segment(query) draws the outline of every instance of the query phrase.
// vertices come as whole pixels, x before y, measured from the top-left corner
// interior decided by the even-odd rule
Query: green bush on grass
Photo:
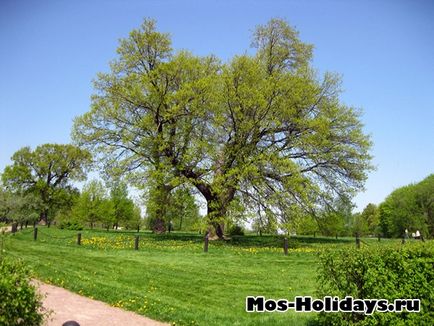
[[[336,325],[434,325],[434,242],[418,243],[413,242],[400,246],[387,247],[371,246],[360,249],[352,248],[325,251],[320,257],[318,297],[331,296],[336,296],[343,300],[346,296],[351,296],[355,299],[387,299],[391,304],[396,299],[420,299],[420,312],[408,312],[404,309],[401,313],[389,312],[377,312],[371,315],[367,315],[363,313],[319,313],[320,324]]]
[[[35,287],[30,282],[29,270],[19,261],[13,261],[6,257],[0,256],[0,324],[5,326],[20,325],[32,326],[41,325],[46,313],[43,311],[41,298],[37,293]]]

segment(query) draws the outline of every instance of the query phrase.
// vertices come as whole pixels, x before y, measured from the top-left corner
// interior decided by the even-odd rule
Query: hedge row
[[[395,299],[421,299],[421,312],[410,312],[404,311],[400,313],[388,312],[377,312],[371,315],[360,313],[320,313],[319,320],[321,324],[332,325],[434,325],[434,241],[423,243],[411,243],[401,246],[388,247],[372,246],[361,249],[350,248],[326,251],[320,255],[320,263],[318,297],[331,296],[336,296],[342,299],[348,296],[360,299],[386,299],[392,303]]]

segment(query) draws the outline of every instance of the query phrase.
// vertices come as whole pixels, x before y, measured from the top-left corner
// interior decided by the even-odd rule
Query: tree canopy
[[[379,206],[379,211],[380,225],[384,234],[390,237],[402,237],[406,228],[410,232],[414,232],[418,230],[426,235],[434,236],[434,174],[432,174],[420,182],[415,184],[411,184],[394,190]]]
[[[311,66],[312,46],[301,41],[296,30],[282,20],[272,19],[265,25],[256,27],[251,44],[256,51],[253,55],[238,55],[224,63],[214,56],[198,57],[186,51],[173,52],[169,35],[157,31],[155,21],[145,20],[140,29],[133,30],[128,37],[120,42],[117,59],[111,63],[111,72],[97,75],[91,110],[75,120],[73,134],[75,141],[99,152],[105,169],[115,173],[126,173],[138,183],[153,185],[156,194],[154,201],[160,206],[155,211],[155,216],[165,216],[168,195],[173,188],[186,183],[196,188],[207,201],[209,222],[214,225],[219,236],[223,236],[223,224],[229,208],[234,201],[242,203],[246,209],[257,210],[258,205],[279,220],[287,220],[287,213],[294,207],[312,213],[318,208],[331,202],[338,196],[350,196],[363,187],[367,171],[371,170],[369,150],[371,144],[368,136],[363,133],[359,111],[340,102],[340,81],[337,75],[329,73],[320,76]]]
[[[13,163],[5,168],[2,178],[3,184],[8,190],[17,194],[25,195],[32,194],[38,197],[38,207],[40,214],[40,218],[49,223],[54,215],[54,211],[68,201],[70,196],[69,193],[74,190],[70,184],[70,180],[82,180],[86,177],[85,172],[91,161],[91,156],[89,152],[73,145],[47,144],[38,146],[33,152],[30,147],[25,147],[14,153],[11,159]]]
[[[96,180],[92,180],[83,187],[83,190],[72,210],[72,214],[81,221],[88,223],[92,229],[98,221],[101,223],[108,229],[115,223],[115,211],[114,204],[107,195],[106,190],[101,181]]]

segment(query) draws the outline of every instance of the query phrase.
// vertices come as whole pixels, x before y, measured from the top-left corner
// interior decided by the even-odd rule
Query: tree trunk
[[[194,185],[204,197],[207,202],[207,218],[210,223],[215,229],[216,235],[222,240],[224,233],[224,218],[226,213],[226,209],[227,205],[231,203],[235,196],[236,188],[232,187],[227,188],[223,193],[219,193],[213,190],[214,184],[209,184],[201,180],[200,174],[195,173],[193,170],[185,169],[179,172],[192,181]]]
[[[152,225],[152,228],[155,233],[165,233],[166,229],[166,210],[168,203],[169,195],[171,188],[163,184],[158,184],[152,191],[151,189],[150,201],[152,204],[152,209],[148,212],[151,220],[155,221],[154,225]]]
[[[224,233],[224,222],[223,222],[226,211],[225,207],[218,202],[216,199],[207,201],[207,217],[211,224],[214,228],[215,232],[219,239],[223,239]]]
[[[224,238],[224,223],[222,222],[220,223],[216,222],[215,222],[211,224],[214,226],[216,234],[220,240]]]

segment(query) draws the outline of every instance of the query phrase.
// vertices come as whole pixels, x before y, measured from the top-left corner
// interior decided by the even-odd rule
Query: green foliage
[[[134,203],[128,196],[128,191],[127,184],[121,181],[117,181],[111,188],[110,193],[110,200],[113,206],[113,223],[116,227],[120,225],[135,225],[137,228],[137,223],[140,218],[140,210],[138,213],[139,216],[137,216],[137,210]]]
[[[310,215],[306,215],[296,229],[297,234],[306,235],[310,235],[315,234],[319,232],[319,228],[318,223],[314,217]]]
[[[391,193],[379,207],[380,224],[383,233],[389,237],[402,237],[406,228],[410,232],[414,232],[418,230],[426,236],[434,236],[434,173],[419,183],[406,186],[397,189]]]
[[[41,297],[38,295],[34,286],[30,284],[30,278],[28,269],[19,261],[13,261],[0,255],[0,325],[8,326],[23,325],[30,325],[34,326],[41,325],[46,313],[43,312]]]
[[[369,203],[364,209],[360,217],[360,223],[363,224],[363,228],[366,233],[373,235],[380,233],[380,229],[379,210],[377,206],[375,204]]]
[[[56,216],[57,227],[61,229],[78,230],[82,230],[84,227],[83,219],[78,216],[74,215],[72,209],[71,210],[63,211],[59,212]]]
[[[145,20],[140,29],[132,31],[128,37],[120,42],[118,53],[109,73],[99,74],[96,81],[91,110],[74,121],[73,140],[97,151],[108,170],[117,173],[125,172],[145,189],[150,187],[148,213],[150,220],[165,219],[169,192],[181,184],[195,187],[207,201],[209,221],[214,225],[219,236],[223,236],[222,225],[230,212],[226,209],[242,197],[244,207],[256,210],[258,203],[266,208],[278,224],[286,222],[281,218],[294,204],[306,211],[316,210],[318,203],[329,202],[338,194],[350,194],[362,188],[367,172],[371,169],[369,151],[371,144],[368,136],[363,133],[358,111],[339,102],[340,82],[338,76],[328,73],[320,77],[310,65],[312,57],[312,45],[303,43],[298,37],[298,32],[283,20],[272,19],[265,25],[257,27],[252,40],[256,53],[236,56],[223,64],[213,56],[197,57],[185,51],[174,53],[168,35],[157,31],[154,20]],[[145,178],[148,185],[142,185]]]
[[[238,225],[234,225],[230,227],[228,233],[231,236],[242,236],[244,235],[244,231],[243,227],[242,227]]]
[[[425,219],[429,234],[432,238],[434,235],[434,174],[432,174],[426,178],[416,185],[416,201]]]
[[[140,207],[135,204],[134,205],[131,217],[126,221],[125,222],[124,226],[128,229],[138,229],[144,225],[144,220],[142,219],[142,215]]]
[[[168,221],[167,210],[170,209],[169,203],[170,193],[170,188],[167,187],[156,182],[151,182],[151,186],[150,184],[145,194],[147,224],[150,229],[156,231],[157,227],[160,233],[165,231],[165,225]]]
[[[82,223],[78,221],[62,221],[59,225],[58,227],[61,229],[76,230],[83,230],[84,227]]]
[[[355,214],[353,214],[353,219],[352,232],[354,235],[358,234],[359,236],[363,236],[369,234],[369,230],[367,222],[363,214],[357,213]]]
[[[92,229],[97,222],[103,223],[108,228],[114,221],[114,211],[113,204],[107,197],[105,189],[101,181],[93,180],[84,186],[81,194],[73,208],[72,214],[84,223],[89,223]]]
[[[181,186],[167,192],[156,187],[149,189],[146,199],[147,226],[155,232],[158,227],[158,233],[164,232],[168,227],[170,222],[172,225],[172,230],[184,231],[189,230],[195,230],[199,229],[200,220],[199,209],[194,196],[189,188]],[[165,205],[164,210],[159,209],[162,201]]]
[[[196,204],[194,196],[191,194],[190,190],[184,187],[179,187],[171,192],[168,199],[167,206],[167,210],[165,220],[172,223],[174,230],[183,231],[188,231],[197,230],[197,225],[200,218],[198,205]]]
[[[19,223],[32,222],[36,221],[39,217],[40,198],[32,193],[23,194],[17,193],[12,192],[6,189],[0,189],[0,219],[17,222]]]
[[[395,299],[421,299],[421,311],[417,313],[383,313],[377,312],[370,316],[357,313],[322,313],[319,318],[324,325],[431,325],[434,318],[434,298],[433,294],[434,276],[433,262],[434,258],[434,242],[425,243],[410,243],[403,246],[383,246],[379,247],[371,246],[360,249],[351,248],[329,250],[321,254],[320,260],[318,297],[337,296],[342,299],[348,296],[360,299],[387,299],[391,303]]]
[[[19,195],[32,195],[38,198],[37,202],[37,208],[41,217],[48,223],[53,219],[57,209],[70,205],[71,196],[70,193],[76,191],[68,185],[71,180],[83,180],[85,177],[85,171],[91,162],[91,157],[90,153],[72,145],[46,144],[38,146],[33,152],[29,147],[25,147],[15,152],[11,159],[13,163],[5,168],[2,178],[3,183],[8,190]]]
[[[319,228],[321,232],[325,235],[332,236],[336,235],[347,236],[352,234],[354,227],[354,218],[352,214],[352,210],[354,206],[350,200],[347,196],[335,198],[331,205],[326,206],[321,213],[318,219]]]
[[[260,235],[265,234],[276,234],[277,232],[278,226],[278,222],[276,216],[273,214],[267,209],[264,213],[262,210],[258,210],[258,214],[257,215],[254,219],[252,226],[255,231]]]

